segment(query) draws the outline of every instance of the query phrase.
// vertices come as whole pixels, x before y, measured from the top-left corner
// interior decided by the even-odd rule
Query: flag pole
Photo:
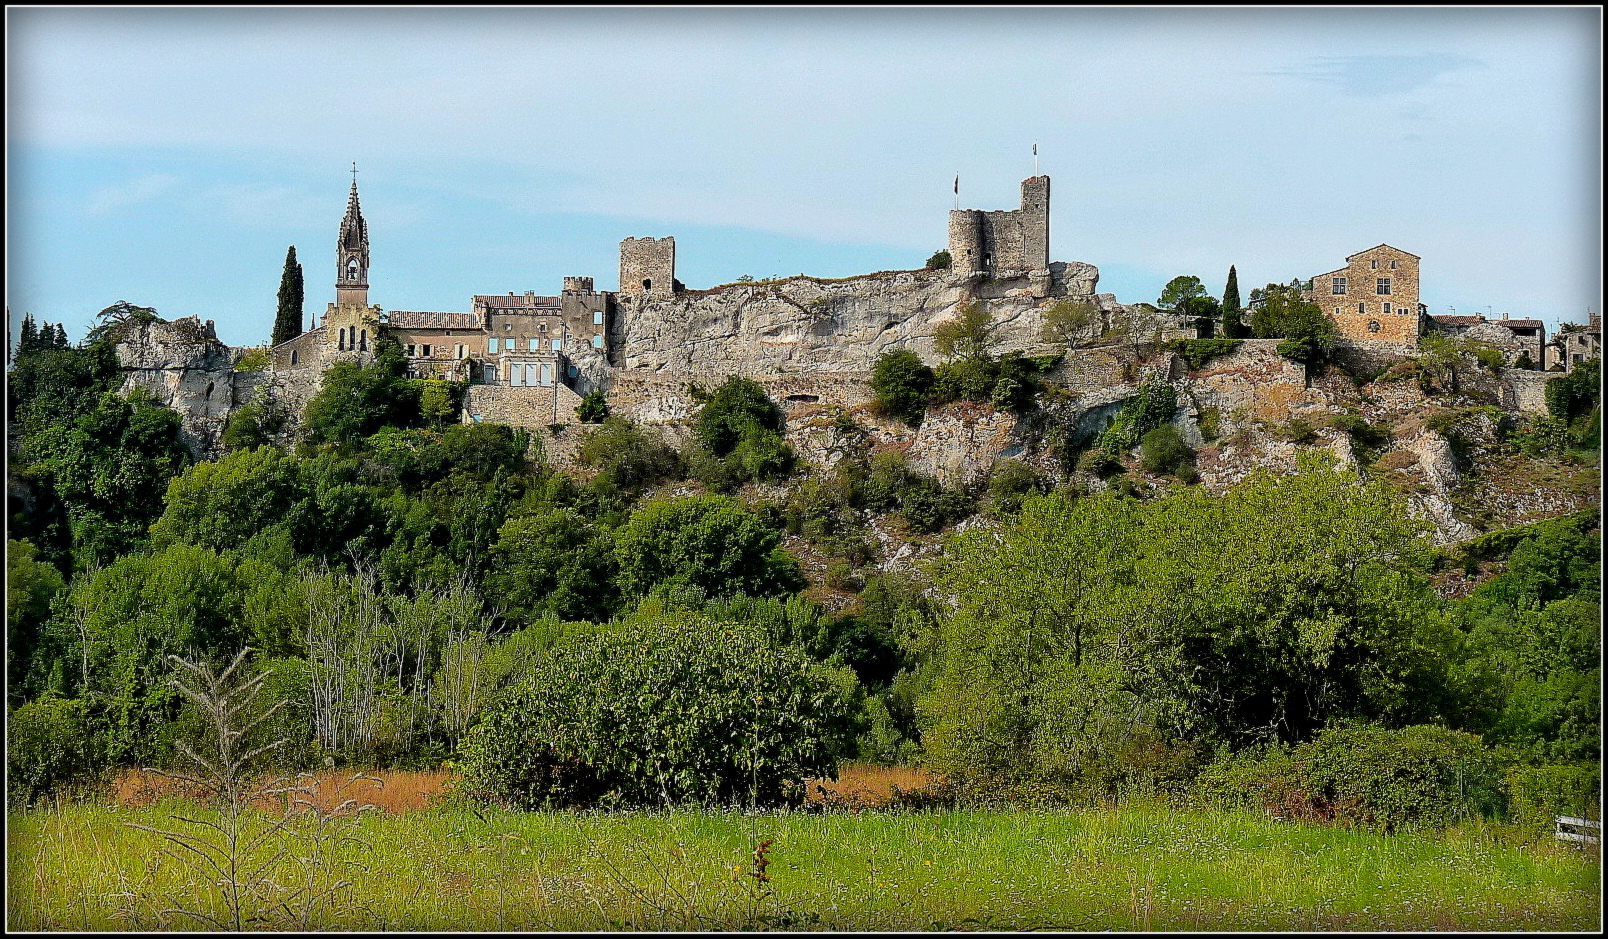
[[[958,196],[958,192],[959,174],[957,173],[955,177],[954,185],[955,203],[955,209],[959,210],[960,206]]]
[[[1034,158],[1034,173],[1035,177],[1039,175],[1038,150],[1038,146],[1036,142],[1032,145],[1032,150]]]

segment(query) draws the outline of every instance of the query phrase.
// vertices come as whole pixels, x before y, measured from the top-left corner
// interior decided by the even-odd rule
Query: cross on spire
[[[351,172],[353,176],[353,184],[355,188],[356,178],[358,171],[354,160],[352,164],[352,168]]]

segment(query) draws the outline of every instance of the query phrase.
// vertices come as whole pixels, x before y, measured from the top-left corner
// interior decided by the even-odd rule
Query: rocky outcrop
[[[888,272],[840,280],[799,277],[763,283],[729,285],[705,291],[685,291],[673,297],[621,297],[618,364],[625,375],[642,372],[679,375],[684,380],[716,381],[729,374],[759,379],[786,373],[867,373],[878,356],[894,348],[910,348],[929,361],[936,358],[932,336],[939,325],[954,318],[963,303],[982,301],[993,317],[999,351],[1046,352],[1040,338],[1043,310],[1063,299],[1081,300],[1112,311],[1127,309],[1109,295],[1095,295],[1099,272],[1091,264],[1053,263],[1050,296],[1036,299],[1026,278],[982,281],[941,271]]]
[[[234,367],[244,350],[228,347],[216,339],[212,323],[193,316],[170,321],[156,320],[144,323],[129,323],[119,328],[115,347],[123,377],[121,392],[126,394],[139,387],[147,390],[162,404],[172,408],[181,416],[181,439],[195,458],[215,457],[221,450],[220,437],[231,412],[248,401],[264,374],[260,372],[237,372]]]

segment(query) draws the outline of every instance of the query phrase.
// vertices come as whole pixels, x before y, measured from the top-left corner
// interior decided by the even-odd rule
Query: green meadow
[[[312,876],[326,889],[302,926],[326,929],[460,930],[741,929],[830,930],[1596,930],[1601,924],[1600,854],[1542,840],[1524,844],[1512,828],[1474,823],[1437,832],[1389,834],[1272,820],[1257,815],[1133,807],[1077,810],[747,814],[712,811],[595,814],[527,813],[442,807],[403,815],[367,814],[345,825],[352,839],[311,848],[282,833],[251,854],[261,864],[282,846],[293,849],[271,870],[272,885],[246,904],[261,928],[288,924],[272,904]],[[124,823],[184,829],[170,814],[214,820],[217,815],[171,800],[141,809],[71,804],[8,815],[7,927],[26,930],[194,929],[201,924],[165,909],[215,910],[219,897],[154,835]]]

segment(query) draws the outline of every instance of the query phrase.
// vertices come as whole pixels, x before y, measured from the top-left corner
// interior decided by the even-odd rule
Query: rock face
[[[181,440],[197,459],[216,456],[221,450],[220,437],[230,414],[249,399],[262,378],[262,372],[236,372],[233,367],[245,350],[229,347],[217,340],[211,321],[202,322],[195,316],[174,320],[124,325],[115,347],[123,377],[121,392],[126,394],[139,387],[148,390],[158,402],[174,409],[181,415]]]
[[[1125,309],[1108,295],[1095,295],[1099,272],[1090,264],[1057,262],[1050,267],[1052,279],[1048,298],[1034,298],[1027,278],[987,281],[942,271],[888,272],[836,281],[802,277],[758,284],[741,284],[665,297],[641,296],[621,297],[616,379],[634,373],[675,374],[686,380],[713,382],[732,374],[760,379],[787,373],[834,373],[867,374],[878,356],[894,348],[910,348],[928,362],[936,358],[932,336],[939,325],[954,318],[961,304],[981,300],[993,316],[999,351],[1045,351],[1040,339],[1043,311],[1061,299],[1081,300],[1114,310]]]

